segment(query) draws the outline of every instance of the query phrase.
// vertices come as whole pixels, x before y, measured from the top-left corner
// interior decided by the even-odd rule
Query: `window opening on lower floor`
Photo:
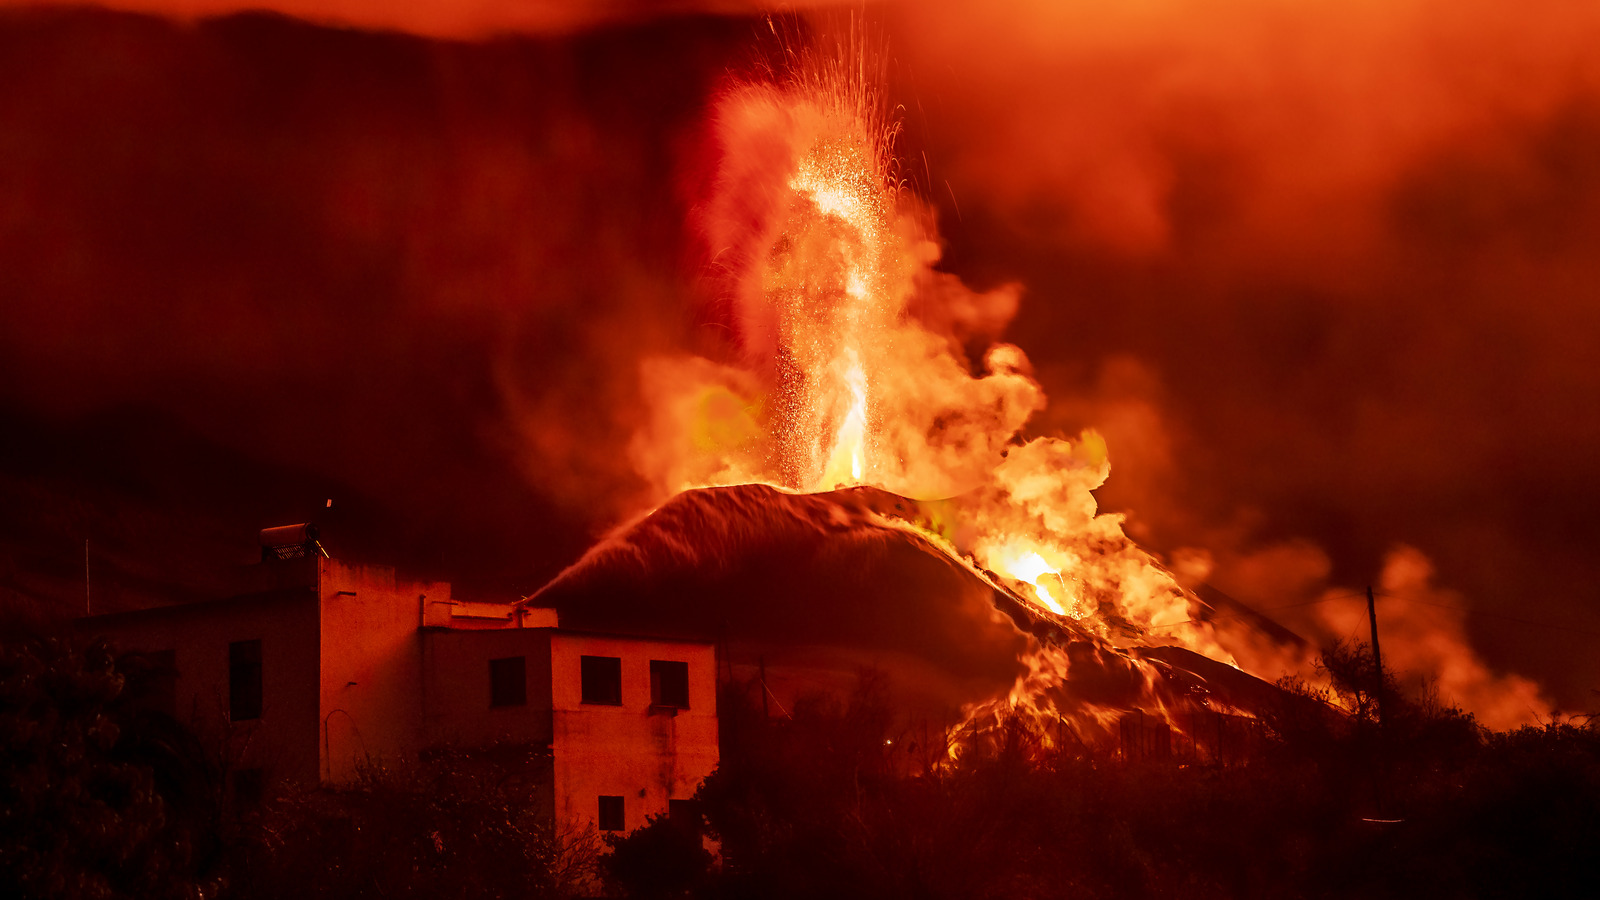
[[[600,795],[598,799],[598,828],[603,831],[625,831],[624,802],[623,796],[614,796]]]
[[[668,819],[674,827],[692,831],[699,832],[703,826],[703,816],[700,802],[692,799],[669,799],[668,804]]]

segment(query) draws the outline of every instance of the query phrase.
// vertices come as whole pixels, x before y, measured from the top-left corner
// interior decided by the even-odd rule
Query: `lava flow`
[[[1106,445],[1093,431],[1074,438],[1024,435],[1024,427],[1046,401],[1022,349],[992,341],[976,371],[962,349],[996,332],[1016,306],[1015,287],[979,294],[933,268],[941,255],[930,208],[897,178],[893,152],[896,131],[868,54],[849,46],[835,54],[796,54],[787,72],[732,85],[721,94],[713,120],[717,175],[697,213],[724,323],[737,338],[730,363],[691,357],[657,358],[644,364],[644,392],[653,413],[630,448],[637,467],[664,499],[694,489],[757,483],[804,495],[864,484],[912,501],[874,513],[885,527],[908,529],[1053,624],[1057,638],[1029,637],[1023,672],[995,702],[1054,719],[1088,708],[1069,700],[1073,669],[1089,653],[1115,656],[1145,689],[1118,702],[1161,710],[1168,702],[1154,687],[1163,674],[1135,648],[1177,645],[1218,660],[1228,658],[1199,617],[1204,605],[1123,533],[1121,516],[1099,513],[1092,493],[1110,474]],[[1150,625],[1188,622],[1155,634]]]

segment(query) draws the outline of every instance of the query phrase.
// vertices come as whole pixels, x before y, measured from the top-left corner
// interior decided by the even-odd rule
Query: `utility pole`
[[[1373,591],[1369,584],[1366,592],[1371,632],[1371,640],[1376,678],[1374,696],[1376,701],[1379,726],[1383,725],[1385,720],[1384,711],[1384,680],[1379,642],[1378,627],[1375,610],[1375,601]]]
[[[1386,720],[1384,708],[1384,700],[1385,688],[1379,643],[1374,594],[1370,585],[1366,589],[1376,678],[1375,695],[1378,716],[1377,753],[1377,768],[1374,785],[1379,818],[1386,816],[1387,800],[1387,775]]]

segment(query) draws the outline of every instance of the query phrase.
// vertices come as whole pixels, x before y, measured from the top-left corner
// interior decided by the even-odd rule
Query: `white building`
[[[715,648],[711,643],[562,630],[553,610],[455,601],[447,583],[402,582],[388,567],[351,565],[324,557],[312,539],[302,541],[288,559],[269,559],[251,571],[248,589],[228,599],[79,619],[81,631],[109,636],[123,648],[160,653],[173,674],[157,700],[180,719],[224,741],[240,792],[255,792],[280,780],[339,783],[353,779],[363,761],[415,755],[431,747],[522,746],[549,768],[540,775],[550,816],[557,825],[629,831],[691,796],[718,762]]]

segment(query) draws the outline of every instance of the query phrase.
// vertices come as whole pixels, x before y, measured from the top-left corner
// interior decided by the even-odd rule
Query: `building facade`
[[[355,778],[364,762],[413,756],[433,748],[521,748],[546,761],[541,795],[554,822],[561,827],[631,830],[688,799],[717,763],[716,652],[712,643],[562,630],[553,610],[454,600],[448,583],[405,581],[389,567],[347,564],[315,552],[284,560],[269,557],[249,570],[243,592],[227,599],[84,618],[79,630],[112,638],[120,647],[154,653],[172,674],[160,700],[176,717],[220,741],[239,791],[251,794],[280,781],[344,783]]]

